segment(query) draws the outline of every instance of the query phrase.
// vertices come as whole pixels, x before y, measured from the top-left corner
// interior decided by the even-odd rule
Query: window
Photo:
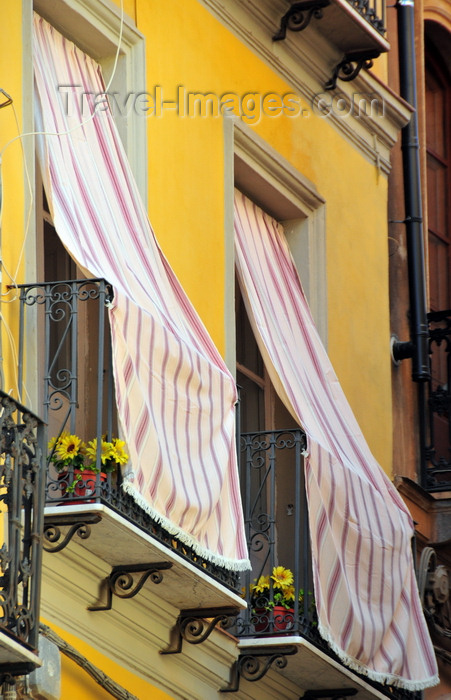
[[[80,303],[77,315],[77,349],[75,358],[71,352],[73,330],[65,329],[63,323],[52,322],[50,330],[50,357],[55,359],[52,371],[54,387],[63,387],[67,381],[66,373],[69,369],[77,377],[78,397],[77,425],[71,428],[85,434],[94,434],[96,417],[97,353],[99,328],[98,303]],[[109,81],[115,61],[121,25],[120,9],[102,0],[85,0],[81,2],[34,0],[33,9],[99,63],[103,69],[105,81]],[[35,196],[36,206],[36,273],[33,277],[44,282],[82,279],[86,277],[72,260],[57,236],[47,207],[40,174],[37,167]],[[126,16],[124,18],[120,53],[110,90],[118,93],[120,106],[127,95],[141,91],[145,82],[144,39]],[[115,120],[144,203],[147,195],[146,130],[145,120],[139,117],[134,110],[116,109]],[[55,425],[52,433],[52,419],[49,428],[50,434],[54,434],[57,425],[61,419],[54,418]],[[108,365],[109,346],[105,345],[105,361]],[[37,355],[42,354],[42,342],[38,342]],[[43,387],[39,386],[35,389],[39,394]],[[105,366],[102,373],[108,372]],[[41,323],[41,335],[44,327]],[[60,304],[60,315],[63,310]]]
[[[236,379],[239,390],[240,435],[249,433],[256,434],[268,431],[288,431],[300,428],[282,402],[276,392],[264,363],[248,318],[238,283],[236,289]],[[300,499],[296,496],[295,480],[296,476],[294,467],[292,450],[288,449],[276,450],[275,463],[275,495],[271,495],[271,467],[268,463],[260,468],[252,469],[250,475],[251,502],[255,503],[253,512],[261,514],[273,512],[277,532],[275,551],[279,563],[294,569],[293,524],[293,511]],[[263,556],[267,554],[264,548],[259,555]],[[257,567],[255,560],[253,566],[254,572]],[[258,552],[256,558],[259,562]]]
[[[31,97],[23,105],[23,132],[33,132],[35,128],[32,96],[33,92],[32,27],[34,10],[101,64],[107,80],[111,74],[117,50],[120,27],[120,9],[108,0],[55,0],[50,3],[45,0],[34,0],[23,12],[24,42],[23,67],[24,88]],[[51,224],[48,214],[43,217],[42,184],[35,165],[35,156],[33,138],[22,140],[30,181],[36,180],[33,193],[25,186],[25,212],[28,219],[30,209],[34,210],[36,226],[35,235],[26,235],[24,253],[26,264],[26,281],[42,281],[44,277],[44,257],[47,265],[47,280],[51,275],[50,264],[59,266],[58,279],[69,279],[74,272],[68,273],[67,262],[62,262],[66,251],[54,249],[50,254]],[[125,15],[120,53],[111,90],[117,91],[122,98],[141,92],[145,84],[145,52],[144,37]],[[146,121],[132,109],[118,109],[114,115],[143,203],[147,202],[147,140]],[[41,388],[38,367],[42,338],[35,332],[37,320],[30,311],[26,321],[27,347],[27,366],[24,378],[28,400],[38,413],[42,404],[40,397]],[[44,255],[44,219],[45,223],[48,255]]]
[[[225,118],[226,153],[232,154],[226,166],[226,207],[233,206],[233,195],[235,187],[282,224],[323,340],[327,338],[326,278],[325,263],[325,203],[312,184],[291,166],[278,154],[241,122]],[[303,557],[292,544],[296,536],[294,530],[296,508],[301,508],[302,498],[296,491],[296,472],[294,450],[276,447],[274,451],[275,462],[260,452],[261,461],[255,459],[255,468],[242,467],[243,502],[251,504],[249,531],[253,576],[265,573],[276,563],[296,569]],[[229,259],[227,272],[229,281],[229,309],[234,300],[234,324],[229,320],[227,329],[229,366],[236,372],[236,379],[240,391],[239,420],[241,434],[297,430],[299,426],[278,396],[266,369],[249,321],[234,270],[233,230],[226,237]],[[268,517],[273,522],[275,541],[270,545],[271,536],[263,524]],[[256,550],[253,545],[254,540],[260,542]],[[288,438],[286,432],[281,440]]]
[[[67,252],[55,230],[40,177],[39,165],[37,169],[37,238],[38,280],[44,283],[31,292],[38,298],[41,293],[45,293],[45,304],[37,303],[38,329],[39,394],[50,436],[58,435],[62,429],[81,436],[87,441],[97,435],[99,410],[102,415],[102,425],[110,435],[117,435],[117,419],[114,399],[109,326],[105,310],[100,308],[106,301],[97,283],[85,282],[86,276]],[[103,378],[101,398],[98,394],[99,378]]]
[[[85,279],[85,274],[73,261],[62,244],[55,230],[47,203],[38,166],[37,165],[35,195],[36,223],[36,271],[32,278],[42,281],[66,283],[52,288],[52,297],[48,297],[47,309],[39,308],[37,355],[39,366],[37,376],[45,378],[45,386],[40,381],[36,388],[40,407],[44,401],[44,412],[49,423],[49,435],[57,435],[63,427],[90,440],[96,434],[100,409],[104,428],[108,427],[108,432],[117,434],[116,410],[112,392],[110,334],[100,306],[104,301],[101,296],[96,298],[96,285],[70,286],[68,282]],[[69,4],[64,0],[59,0],[51,5],[41,0],[35,0],[34,10],[96,60],[103,68],[105,81],[109,81],[115,61],[121,22],[119,10],[100,0]],[[122,97],[141,89],[144,76],[144,49],[143,38],[125,17],[121,48],[110,90],[119,93],[119,106]],[[146,195],[145,124],[134,111],[116,109],[115,119],[143,199]],[[97,396],[101,377],[102,396]],[[99,339],[103,336],[104,340],[99,352]],[[45,334],[49,339],[46,347]]]
[[[449,73],[444,62],[430,46],[426,54],[426,136],[427,158],[427,205],[429,240],[430,308],[435,311],[451,308],[451,239],[449,206],[451,191],[450,164],[451,158],[450,131],[451,117],[451,82]]]
[[[451,162],[451,79],[446,61],[439,51],[441,34],[436,25],[428,22],[429,40],[426,36],[425,73],[427,180],[427,203],[430,311],[443,311],[451,308],[451,233],[450,224],[451,178],[450,174]],[[439,345],[435,345],[431,363],[432,391],[448,392],[448,354],[445,342]],[[432,416],[436,460],[443,459],[449,461],[449,419],[446,413],[433,411]]]
[[[227,116],[224,120],[226,225],[226,309],[225,313],[226,339],[226,360],[231,370],[235,371],[235,289],[233,219],[233,195],[235,186],[258,205],[283,224],[284,228],[317,328],[327,348],[327,279],[325,253],[326,232],[325,221],[325,202],[312,183],[288,163],[285,159],[249,128],[238,119]]]

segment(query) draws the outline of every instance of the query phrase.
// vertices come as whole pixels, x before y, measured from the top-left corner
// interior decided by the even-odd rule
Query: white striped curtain
[[[237,275],[249,317],[268,372],[282,400],[307,434],[308,448],[305,465],[313,562],[315,598],[318,611],[320,632],[345,664],[377,681],[418,690],[438,683],[436,661],[422,611],[414,572],[411,547],[413,524],[404,502],[371,453],[345,397],[314,325],[282,227],[237,190],[235,197],[235,235]]]
[[[109,310],[118,412],[133,467],[123,486],[150,515],[204,557],[229,569],[241,570],[249,567],[244,531],[235,448],[235,384],[220,355],[159,248],[150,225],[109,110],[100,109],[91,120],[93,105],[87,95],[102,95],[104,88],[99,66],[36,14],[34,26],[34,59],[38,128],[46,133],[40,145],[43,177],[57,232],[73,259],[92,276],[106,278],[114,288],[114,300]],[[78,86],[71,94],[67,86]]]

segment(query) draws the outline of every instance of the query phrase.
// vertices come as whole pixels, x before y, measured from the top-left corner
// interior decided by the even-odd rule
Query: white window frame
[[[226,362],[230,370],[235,372],[235,268],[233,214],[233,195],[235,186],[282,224],[308,301],[321,339],[327,349],[327,281],[326,258],[326,204],[313,183],[299,172],[250,128],[233,115],[225,115],[224,122],[225,173],[225,280],[225,312]]]
[[[121,19],[120,9],[109,0],[55,0],[51,3],[47,0],[34,0],[33,9],[40,15],[100,64],[107,84],[113,69],[120,35]],[[138,94],[146,91],[145,64],[145,37],[139,32],[130,18],[124,12],[120,54],[110,91],[117,91],[122,106],[128,94]],[[147,195],[147,174],[146,121],[143,114],[134,109],[132,99],[124,110],[116,109],[114,113],[116,123],[141,195],[145,202]]]

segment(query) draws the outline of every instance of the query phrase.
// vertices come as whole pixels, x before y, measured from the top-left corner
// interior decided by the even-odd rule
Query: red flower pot
[[[59,474],[58,478],[63,481],[61,488],[63,497],[67,499],[63,504],[72,503],[70,504],[81,503],[91,503],[96,500],[89,497],[95,494],[97,479],[97,474],[95,471],[86,469],[82,471],[78,469],[74,469],[73,476],[68,472],[63,472]],[[74,496],[71,498],[67,490],[69,486],[79,475],[81,477],[75,484],[73,492]],[[100,483],[106,481],[107,477],[107,473],[101,472],[99,474]],[[75,499],[75,496],[80,497]]]
[[[293,627],[294,617],[294,608],[286,609],[285,607],[276,605],[273,609],[274,623],[274,631],[284,631]]]
[[[272,609],[260,608],[254,610],[252,618],[253,618],[255,632],[260,633],[264,632],[268,633],[272,631],[276,633],[292,628],[294,621],[294,609],[287,609],[282,606],[275,605]]]

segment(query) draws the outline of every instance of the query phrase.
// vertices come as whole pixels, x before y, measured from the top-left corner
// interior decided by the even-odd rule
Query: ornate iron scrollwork
[[[441,636],[446,637],[446,645],[443,642],[442,646],[446,646],[448,651],[451,650],[451,645],[449,641],[451,634],[451,609],[450,590],[451,584],[448,569],[443,565],[438,563],[436,552],[432,547],[425,547],[422,552],[419,566],[418,579],[418,583],[420,595],[426,616],[430,624],[439,637]]]
[[[223,607],[225,608],[193,609],[187,609],[180,612],[175,625],[171,631],[170,642],[167,648],[160,651],[161,655],[181,653],[183,640],[191,644],[200,644],[208,638],[218,624],[223,629],[228,629],[235,624],[238,609],[234,607]]]
[[[91,531],[90,525],[100,522],[101,516],[94,514],[82,514],[73,516],[51,516],[44,519],[44,543],[43,547],[44,551],[51,553],[59,552],[67,546],[76,534],[82,540],[89,538]],[[66,527],[70,528],[66,531],[61,531]]]
[[[228,687],[220,689],[222,693],[238,691],[241,678],[251,682],[259,681],[268,671],[272,667],[279,669],[285,668],[287,664],[287,657],[297,653],[297,647],[292,645],[272,647],[257,647],[242,651],[238,659],[234,663],[231,674],[231,680]]]
[[[112,609],[112,596],[115,595],[120,598],[127,599],[134,597],[141,590],[145,583],[149,578],[155,584],[159,584],[163,579],[162,571],[172,568],[172,563],[168,562],[160,562],[156,563],[140,564],[117,566],[113,567],[109,576],[104,579],[101,585],[100,597],[98,603],[87,607],[89,611],[103,611]],[[100,604],[100,600],[104,598],[106,593],[106,604]],[[140,574],[138,580],[135,580],[135,574]]]
[[[363,68],[368,69],[372,67],[374,58],[377,58],[380,54],[380,52],[376,50],[371,51],[359,52],[346,54],[342,61],[335,67],[332,77],[325,85],[325,90],[334,90],[338,79],[347,82],[349,82],[355,79]]]
[[[436,390],[430,392],[429,404],[430,410],[437,414],[438,416],[443,417],[447,417],[449,413],[451,406],[451,397],[447,388],[446,389],[440,386]]]
[[[4,541],[0,549],[0,630],[19,644],[33,649],[37,647],[39,614],[44,490],[44,466],[43,462],[44,428],[42,421],[14,399],[0,391],[0,512],[2,517]],[[0,665],[0,678],[8,674],[13,677],[23,672],[28,674],[37,664],[6,663]]]
[[[430,357],[431,367],[431,378],[428,383],[421,387],[419,396],[420,406],[421,475],[421,485],[428,491],[449,491],[451,487],[451,365],[451,310],[428,312]]]
[[[279,30],[273,37],[273,41],[279,41],[285,39],[287,30],[299,32],[305,29],[309,24],[312,18],[321,19],[323,15],[322,9],[330,4],[330,0],[304,0],[301,2],[295,2],[285,14],[282,18]]]

